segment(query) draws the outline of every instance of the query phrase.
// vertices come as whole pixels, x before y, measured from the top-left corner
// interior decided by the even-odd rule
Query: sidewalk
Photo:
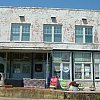
[[[86,92],[90,91],[89,87],[85,87],[84,90],[84,91],[88,91]],[[95,93],[96,91],[99,92],[100,92],[100,87],[96,87]]]
[[[24,98],[14,98],[4,97],[0,97],[0,100],[45,100],[43,99],[32,99],[26,98],[28,99]],[[51,99],[44,99],[47,100],[53,100]],[[55,100],[59,100],[57,99],[52,99]]]
[[[14,98],[4,97],[0,97],[0,100],[34,100],[36,99],[32,99],[20,98]]]

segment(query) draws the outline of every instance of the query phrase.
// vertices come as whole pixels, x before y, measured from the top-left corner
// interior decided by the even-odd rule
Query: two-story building
[[[0,72],[4,73],[5,74],[5,78],[11,80],[12,79],[18,80],[22,80],[23,78],[42,79],[46,79],[46,83],[51,76],[56,75],[60,78],[58,79],[64,79],[70,81],[74,80],[80,82],[84,85],[88,86],[91,84],[95,83],[96,86],[100,86],[100,11],[98,10],[92,10],[74,9],[52,8],[45,8],[23,7],[0,7]]]

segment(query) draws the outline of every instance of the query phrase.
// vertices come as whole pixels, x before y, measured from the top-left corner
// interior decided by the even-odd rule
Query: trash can
[[[4,85],[5,75],[4,73],[0,73],[0,86],[3,86]]]

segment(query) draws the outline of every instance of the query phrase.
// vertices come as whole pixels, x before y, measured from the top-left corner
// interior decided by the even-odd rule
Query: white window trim
[[[71,52],[67,52],[70,53],[70,62],[57,61],[53,61],[53,65],[55,63],[59,63],[60,65],[60,76],[59,80],[60,80],[64,79],[62,77],[63,70],[62,72],[64,62],[65,64],[69,64],[70,68],[69,66],[70,70],[70,77],[69,81],[72,81],[72,53]],[[52,69],[52,74],[54,74],[54,65]],[[57,51],[60,52],[62,51]],[[67,80],[68,80],[68,79],[67,78]]]
[[[96,62],[98,63],[94,63],[94,68],[95,66],[95,64],[99,64],[99,79],[94,79],[97,81],[98,80],[100,80],[100,63]],[[94,69],[94,78],[95,78],[95,68]]]
[[[95,61],[97,54],[99,57],[100,53],[94,53],[94,78],[96,81],[100,81],[100,62],[99,59],[98,59],[98,61]],[[95,79],[95,64],[99,64],[99,79]],[[98,57],[97,57],[98,58]]]
[[[15,41],[15,40],[10,39],[10,42],[33,42],[31,40],[32,36],[31,31],[32,33],[31,28],[31,23],[12,23],[11,26],[12,29],[12,24],[19,24],[20,26],[20,34],[19,32],[20,35],[19,40]],[[25,24],[30,24],[30,32],[29,35],[30,33],[29,41],[22,41],[22,26]],[[10,33],[12,33],[11,31]]]
[[[55,25],[52,24],[44,24],[44,25],[51,25],[52,27],[51,29],[52,29],[52,32],[51,35],[53,36],[51,37],[51,42],[48,42],[48,41],[43,41],[47,43],[62,43],[63,40],[63,34],[62,33],[63,31],[62,31],[63,30],[63,27],[61,28],[62,29],[61,31],[61,41],[60,42],[56,42],[54,41],[54,36],[55,34],[54,34],[54,26],[59,25],[59,24],[55,24]],[[63,26],[61,25],[61,26]],[[44,33],[43,34],[44,34]]]
[[[20,40],[18,41],[21,41],[22,37],[22,25],[20,25]]]
[[[61,62],[60,65],[60,71],[61,71],[60,75],[60,79],[63,79],[62,74],[63,76],[63,64],[69,64],[70,72],[70,79],[66,79],[68,80],[71,80],[71,66],[70,62]]]
[[[54,42],[54,26],[52,26],[52,42]]]
[[[93,40],[94,40],[93,36],[94,38],[93,33],[94,33],[93,30],[93,26],[81,26],[77,25],[79,26],[76,25],[76,27],[82,27],[83,31],[83,43],[86,43],[85,38],[86,38],[85,33],[85,28],[92,27],[92,41],[91,43],[95,42]],[[76,32],[75,34],[75,39],[76,37]],[[75,42],[77,43],[76,40]],[[75,27],[75,29],[76,29],[76,28]]]
[[[85,41],[85,27],[83,27],[83,43],[87,43]]]
[[[77,80],[93,80],[93,70],[92,63],[90,62],[82,62],[78,63],[79,62],[75,63],[74,64],[74,79]],[[80,79],[75,79],[75,64],[81,64],[82,66],[81,73],[82,71],[82,78]],[[84,76],[84,65],[86,64],[90,64],[91,70],[91,79],[85,79]]]

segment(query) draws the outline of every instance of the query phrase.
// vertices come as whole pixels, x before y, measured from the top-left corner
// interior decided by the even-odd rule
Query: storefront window
[[[100,70],[99,72],[100,68],[100,64],[95,64],[95,79],[100,79]]]
[[[100,79],[100,53],[95,53],[94,58],[94,63],[95,75],[95,79]]]
[[[31,56],[32,58],[31,53],[20,53],[16,52],[18,53],[15,52],[11,54],[11,78],[14,78],[21,79],[25,77],[27,78],[31,76]]]
[[[61,52],[54,52],[53,55],[53,60],[56,61],[61,61]]]
[[[94,57],[95,58],[94,61],[96,64],[98,62],[99,64],[100,60],[100,53],[96,53]]]
[[[75,64],[75,79],[91,79],[91,64],[86,64],[82,63],[84,64]]]
[[[70,77],[70,62],[71,64],[70,59],[70,53],[68,52],[54,52],[53,55],[53,66],[54,70],[53,68],[54,73],[53,71],[54,75],[56,75],[61,79],[68,79],[69,81]]]
[[[70,53],[65,52],[63,53],[62,54],[62,61],[69,62],[70,62]]]
[[[75,64],[75,79],[82,79],[82,64]]]
[[[91,62],[91,53],[76,53],[75,52],[74,57],[75,62]]]
[[[92,79],[92,73],[91,75],[92,69],[92,62],[91,57],[92,59],[91,54],[92,53],[84,52],[75,52],[74,55],[74,75],[75,79]]]
[[[30,63],[26,62],[27,63],[23,63],[22,68],[22,73],[30,73],[30,68],[31,70],[30,65]]]
[[[66,62],[70,62],[70,53],[68,52],[54,52],[53,55],[53,60],[56,61]]]
[[[19,63],[15,63],[17,64],[13,64],[13,73],[21,73],[21,67]]]
[[[91,79],[91,65],[89,64],[84,64],[84,78],[87,79]]]
[[[60,63],[54,63],[54,75],[58,76],[58,78],[62,77],[60,75],[61,70],[60,72]]]
[[[64,79],[70,79],[70,68],[69,64],[65,63],[63,63],[63,64],[62,77]]]

